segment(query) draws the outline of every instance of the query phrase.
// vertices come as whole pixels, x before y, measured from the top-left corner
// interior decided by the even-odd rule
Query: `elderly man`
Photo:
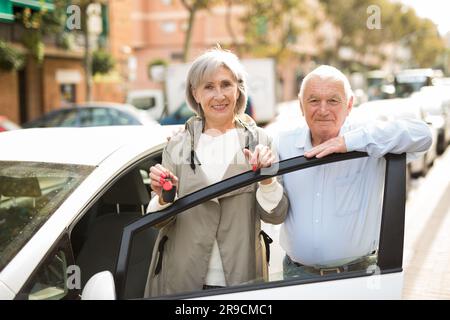
[[[387,122],[375,122],[360,124],[352,123],[347,117],[352,109],[353,99],[352,91],[348,80],[343,73],[333,67],[323,65],[308,74],[302,83],[299,94],[300,106],[307,125],[281,134],[278,138],[278,152],[281,160],[300,155],[308,157],[322,157],[332,153],[341,153],[353,151],[367,152],[369,157],[344,161],[307,169],[284,175],[284,185],[290,200],[290,206],[288,216],[281,229],[280,236],[281,245],[286,252],[283,267],[285,277],[293,276],[314,277],[330,273],[365,269],[375,262],[380,229],[382,196],[384,182],[385,162],[383,156],[387,153],[406,153],[409,160],[428,149],[431,144],[431,134],[426,124],[416,120],[402,120]]]

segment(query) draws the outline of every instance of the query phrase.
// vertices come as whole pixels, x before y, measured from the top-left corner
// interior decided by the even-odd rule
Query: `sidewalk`
[[[419,188],[411,190],[406,206],[405,244],[404,253],[404,282],[403,299],[450,299],[450,168],[450,147],[446,152],[436,160],[434,165],[430,170],[426,178],[415,182],[421,184]]]

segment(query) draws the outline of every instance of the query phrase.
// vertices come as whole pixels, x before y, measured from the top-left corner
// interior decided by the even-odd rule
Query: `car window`
[[[161,150],[129,166],[113,183],[102,190],[102,195],[84,211],[82,215],[70,228],[71,232],[70,239],[75,261],[81,272],[81,287],[82,289],[91,276],[100,271],[107,270],[114,272],[115,265],[118,254],[123,227],[130,222],[140,217],[144,214],[152,195],[149,178],[148,171],[151,166],[161,162]],[[150,262],[152,250],[157,231],[149,229],[138,237],[139,244],[132,249],[133,253],[132,263],[133,273],[130,277],[130,283],[127,289],[127,298],[139,298],[143,296],[145,282],[144,278]]]
[[[118,110],[112,109],[110,109],[109,112],[111,116],[114,120],[114,125],[138,125],[140,124],[138,120],[127,114]]]
[[[258,267],[262,272],[257,271],[256,275],[244,281],[231,284],[227,283],[227,289],[236,285],[263,284],[278,281],[297,279],[302,280],[309,280],[316,279],[322,281],[328,277],[335,277],[338,272],[331,267],[349,261],[353,261],[360,257],[352,255],[362,243],[352,241],[351,238],[357,236],[351,231],[350,226],[358,221],[357,217],[359,208],[358,204],[364,196],[364,188],[361,187],[360,180],[347,177],[337,177],[338,183],[331,194],[323,195],[323,199],[314,203],[323,206],[322,216],[300,223],[297,233],[308,234],[313,230],[318,234],[333,234],[333,226],[341,226],[348,225],[348,233],[341,236],[341,243],[328,243],[326,238],[321,239],[326,246],[320,252],[313,243],[305,243],[302,236],[297,241],[305,244],[301,246],[303,252],[307,252],[306,257],[310,257],[316,254],[323,256],[321,263],[328,273],[321,275],[319,266],[317,272],[313,269],[300,272],[295,268],[291,268],[283,272],[283,265],[286,255],[285,246],[279,241],[282,233],[282,225],[255,221],[256,225],[261,223],[261,231],[255,249],[257,253],[256,260],[263,264]],[[162,261],[160,273],[153,272],[149,277],[165,277],[164,270],[175,270],[179,262],[172,257],[167,256],[168,249],[174,252],[187,251],[187,247],[178,249],[168,234],[168,239],[164,245],[164,250],[160,250],[156,258]],[[222,259],[231,259],[245,260],[248,255],[244,244],[254,228],[247,230],[243,229],[239,232],[234,232],[232,228],[241,228],[235,225],[226,232],[236,238],[241,237],[242,251],[237,251],[229,255],[221,253]],[[182,219],[186,215],[202,213],[207,214],[197,206],[181,213],[175,220],[171,221],[161,229],[163,233],[172,228],[176,228],[177,219]],[[305,180],[302,176],[306,169],[284,175],[284,179],[292,179]],[[336,259],[333,250],[347,245],[347,256]],[[249,218],[237,209],[233,219],[242,219],[242,225]],[[368,266],[364,264],[355,264],[350,271],[360,272],[366,270]],[[239,193],[253,192],[253,188],[249,187],[239,188]],[[291,197],[309,198],[309,196],[303,197],[300,189],[297,194],[291,194]],[[376,264],[376,248],[373,248],[372,263]],[[346,203],[348,194],[352,194],[353,204]],[[182,290],[174,293],[183,294],[192,292]],[[178,279],[167,279],[172,284],[176,281],[183,281]],[[205,239],[211,234],[205,231],[204,235]],[[209,200],[210,205],[214,206],[214,200]],[[201,269],[202,265],[198,264],[195,268]],[[326,232],[321,232],[317,229],[329,230]],[[228,250],[225,243],[222,250]],[[381,205],[377,210],[381,215]],[[373,272],[372,266],[368,272]],[[236,191],[229,193],[236,195]],[[227,219],[223,216],[220,220]],[[179,232],[177,228],[174,234]],[[225,260],[218,262],[223,264]],[[201,229],[196,230],[201,233]],[[155,280],[155,285],[159,282]],[[199,241],[203,238],[199,237]]]
[[[60,126],[61,122],[65,119],[69,110],[65,110],[61,111],[55,112],[49,115],[44,119],[43,120],[38,122],[38,126],[49,127],[53,127]]]
[[[93,126],[93,122],[94,122],[91,108],[80,108],[78,109],[79,125],[81,127],[86,127]]]
[[[136,97],[131,100],[131,104],[135,106],[137,108],[143,110],[149,110],[155,107],[156,105],[156,98],[154,97]]]
[[[71,109],[64,113],[64,117],[61,117],[61,119],[59,125],[59,126],[64,127],[74,127],[78,126],[78,109]]]
[[[30,300],[49,300],[76,299],[79,297],[80,287],[80,272],[73,264],[73,257],[71,253],[69,241],[65,233],[60,241],[58,241],[56,246],[50,252],[50,253],[38,267],[31,277],[23,287],[16,298]]]
[[[239,288],[251,285],[274,287],[282,286],[283,282],[295,282],[308,283],[378,274],[382,269],[401,270],[402,250],[402,243],[395,235],[403,232],[404,210],[404,183],[401,172],[405,171],[404,157],[396,157],[396,165],[400,164],[389,179],[381,177],[380,183],[389,186],[390,194],[381,192],[380,196],[390,203],[382,208],[382,200],[371,209],[377,213],[374,221],[370,222],[376,226],[381,222],[385,232],[380,235],[379,226],[377,231],[370,237],[377,240],[373,243],[364,240],[364,225],[356,234],[350,231],[359,220],[360,216],[365,214],[365,209],[360,206],[358,201],[349,205],[342,203],[348,200],[340,195],[351,194],[353,199],[357,200],[364,196],[364,188],[360,179],[347,176],[344,171],[334,170],[343,177],[336,177],[336,185],[331,193],[318,202],[323,204],[332,203],[319,219],[323,220],[319,226],[314,226],[315,220],[301,223],[299,232],[309,232],[314,228],[323,228],[325,251],[323,262],[325,267],[321,267],[319,271],[306,274],[298,273],[283,272],[283,264],[286,258],[286,245],[280,237],[280,225],[262,223],[263,232],[258,236],[257,254],[264,258],[263,271],[260,275],[242,282],[234,284]],[[236,194],[248,192],[251,185],[237,189],[222,189],[221,193],[214,185],[188,196],[178,199],[172,207],[162,212],[150,213],[126,228],[122,239],[127,239],[134,228],[141,230],[146,226],[159,225],[161,232],[166,232],[170,228],[175,228],[177,220],[195,212],[196,207],[191,207],[198,203],[196,199],[209,194],[211,198],[228,190],[225,195]],[[143,280],[149,277],[162,277],[163,270],[176,269],[180,262],[175,259],[167,259],[167,250],[176,250],[176,244],[167,239],[164,244],[153,247],[159,252],[153,255],[153,263],[158,267],[149,269],[150,274],[140,276]],[[340,269],[327,266],[334,264],[341,265],[343,260],[351,261],[360,254],[352,254],[363,241],[370,249],[367,254],[367,260],[350,265],[343,273]],[[342,243],[327,242],[326,234],[333,232],[333,227],[337,224],[348,227],[349,232],[342,235]],[[118,260],[116,278],[122,279],[127,257],[121,254]],[[251,178],[253,172],[248,172],[219,183],[223,185]],[[209,295],[204,290],[196,291],[179,290],[178,297]],[[348,244],[346,256],[335,259],[333,255],[333,248]],[[311,161],[323,161],[315,159],[307,161],[301,169],[283,175],[283,179],[287,179],[291,176],[307,171]],[[310,251],[314,256],[314,243],[304,243],[303,248]],[[176,218],[163,218],[162,213],[176,212]],[[170,286],[177,280],[172,278],[164,280],[159,284],[165,286],[164,281],[170,281]],[[121,293],[123,283],[119,280],[117,290]],[[293,163],[293,159],[288,159],[283,165]],[[238,233],[234,236],[245,236],[245,233]],[[384,255],[380,256],[379,251],[382,247]],[[397,240],[386,241],[391,236]],[[227,291],[234,286],[227,285]],[[239,250],[233,254],[239,256]],[[381,215],[386,210],[382,220]],[[189,250],[184,247],[183,252]],[[210,202],[215,200],[205,200]]]
[[[112,125],[112,120],[109,115],[106,109],[102,108],[79,108],[78,112],[80,120],[80,127],[103,126]]]
[[[27,162],[10,162],[0,161],[0,271],[4,267],[58,208],[62,203],[78,186],[94,168],[90,166]]]

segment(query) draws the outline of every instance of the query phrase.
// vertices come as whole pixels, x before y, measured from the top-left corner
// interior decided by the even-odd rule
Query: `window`
[[[300,286],[307,283],[311,284],[324,281],[354,279],[359,279],[358,281],[367,281],[363,276],[377,274],[401,272],[404,218],[405,190],[405,157],[388,155],[389,159],[385,179],[384,201],[381,224],[381,233],[377,247],[379,253],[371,257],[373,262],[377,261],[377,265],[371,262],[369,267],[351,269],[344,273],[336,272],[326,273],[330,270],[324,270],[324,275],[316,274],[310,277],[304,277],[303,275],[283,276],[282,269],[282,258],[286,255],[278,241],[279,226],[262,226],[275,242],[270,245],[270,261],[268,277],[256,278],[232,287],[210,291],[181,292],[175,297],[182,298],[204,296],[226,293],[235,293],[258,289],[281,288],[287,285]],[[179,199],[171,207],[160,212],[147,215],[127,226],[124,231],[123,242],[129,242],[135,230],[141,230],[146,226],[151,226],[164,220],[171,216],[177,215],[196,205],[255,182],[255,173],[247,172]],[[335,155],[321,159],[306,160],[302,157],[294,158],[280,162],[279,174],[296,173],[300,170],[323,164],[364,156],[360,153],[349,153],[340,155]],[[126,285],[127,265],[127,252],[120,252],[116,276],[119,298],[124,296],[120,293]],[[336,209],[329,213],[332,224],[338,221],[344,223],[351,220],[352,212],[342,212]],[[336,196],[341,189],[336,189],[336,194],[331,195],[337,202],[341,201]],[[377,294],[388,293],[390,289],[378,290]],[[346,184],[342,184],[342,188],[351,188]],[[347,258],[352,258],[350,249]],[[364,282],[361,288],[368,287]],[[163,259],[162,268],[166,267]],[[355,193],[359,187],[355,185]],[[122,248],[128,247],[123,243]]]
[[[135,106],[137,108],[143,110],[149,110],[155,107],[156,105],[156,98],[154,97],[136,97],[132,99],[131,104]]]
[[[32,276],[27,282],[16,298],[30,300],[50,300],[73,299],[78,299],[80,291],[79,284],[79,273],[75,272],[72,276],[72,268],[68,268],[73,265],[73,259],[68,239],[66,233],[46,258],[39,266]],[[71,274],[73,279],[68,278]]]
[[[68,110],[63,110],[61,111],[57,111],[53,112],[43,119],[42,124],[39,124],[39,127],[52,127],[59,126],[64,120],[67,116],[70,111]]]
[[[105,270],[114,272],[116,260],[118,255],[121,236],[124,226],[142,216],[150,200],[151,191],[148,171],[151,166],[161,162],[161,151],[151,155],[130,166],[110,185],[100,192],[96,201],[89,206],[78,221],[71,226],[70,239],[73,250],[75,262],[81,273],[81,289],[83,289],[88,280],[96,273]],[[132,250],[131,267],[133,271],[128,278],[128,284],[125,295],[126,298],[139,298],[143,296],[144,288],[146,281],[146,276],[152,253],[152,245],[155,241],[158,232],[151,228],[141,233],[137,239],[137,243],[133,245]]]
[[[139,121],[127,114],[118,110],[113,109],[109,109],[111,110],[108,110],[113,120],[113,124],[116,125],[140,125]]]
[[[162,29],[164,33],[172,33],[176,31],[176,23],[172,22],[165,22],[161,24],[161,29]]]
[[[92,113],[92,126],[103,126],[114,125],[114,120],[112,116],[111,118],[110,110],[109,110],[105,108],[93,108],[90,110]]]
[[[8,162],[0,161],[0,270],[5,266],[59,207],[62,203],[79,185],[94,168],[89,166],[55,164],[28,162]]]
[[[64,127],[77,127],[78,125],[78,110],[76,109],[71,109],[64,113],[64,118],[62,118],[60,124],[59,122],[59,126]]]

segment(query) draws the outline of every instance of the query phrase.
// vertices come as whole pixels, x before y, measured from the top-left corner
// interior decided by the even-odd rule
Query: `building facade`
[[[43,2],[39,1],[11,0],[2,0],[0,7],[0,40],[19,51],[26,57],[24,67],[20,70],[5,71],[0,69],[0,113],[6,116],[16,123],[20,124],[33,119],[51,110],[72,102],[80,102],[85,100],[85,73],[83,65],[83,53],[60,49],[52,37],[44,38],[45,47],[43,60],[40,64],[32,57],[27,49],[22,45],[22,37],[25,31],[23,24],[17,20],[15,14],[27,8],[33,11],[41,10],[44,6],[45,10],[54,10],[53,1],[49,0]]]

